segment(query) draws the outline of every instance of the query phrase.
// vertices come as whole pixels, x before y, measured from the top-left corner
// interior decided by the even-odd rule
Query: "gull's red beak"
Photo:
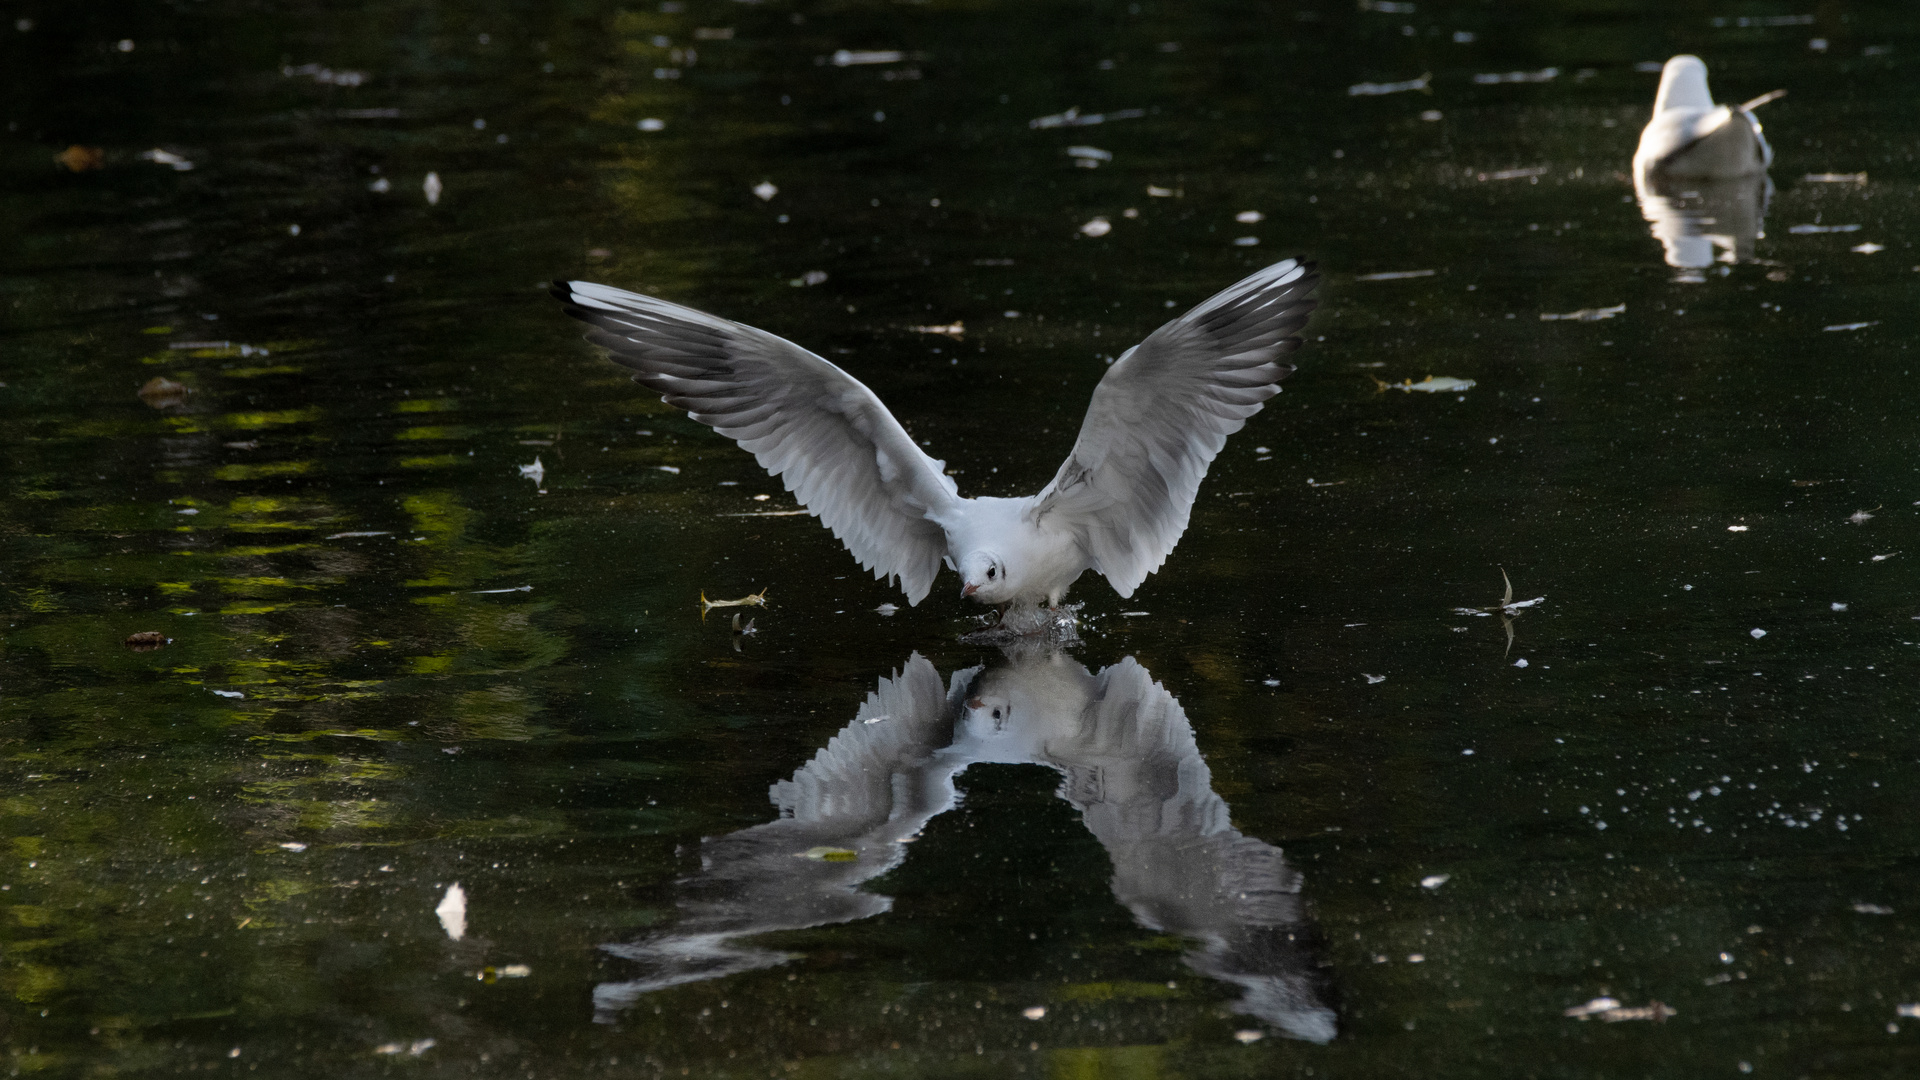
[[[965,584],[961,594],[963,598],[971,597],[979,588],[978,584]]]

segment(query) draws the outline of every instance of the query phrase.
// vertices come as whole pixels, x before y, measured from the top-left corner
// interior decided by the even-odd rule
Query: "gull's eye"
[[[990,565],[987,575],[989,579],[993,579],[996,577],[997,569]]]
[[[993,719],[997,720],[1001,719],[1002,714],[1000,709],[996,708],[992,711],[991,715]]]

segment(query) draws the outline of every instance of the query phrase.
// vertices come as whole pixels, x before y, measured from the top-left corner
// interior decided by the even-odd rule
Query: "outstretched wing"
[[[1075,535],[1093,565],[1126,598],[1165,561],[1187,526],[1198,485],[1228,436],[1240,429],[1295,368],[1281,358],[1301,345],[1296,335],[1317,303],[1309,295],[1319,279],[1312,265],[1289,259],[1255,273],[1155,331],[1111,366],[1097,387],[1071,455],[1036,502],[1033,515],[1044,528],[1065,530]]]
[[[635,370],[634,380],[662,395],[663,400],[741,444],[843,542],[860,563],[878,578],[893,576],[914,605],[926,596],[946,554],[945,530],[932,519],[958,505],[957,489],[942,463],[924,454],[871,390],[829,361],[773,334],[662,300],[588,282],[560,281],[552,289],[569,314],[592,325],[587,339],[608,349],[616,362]]]

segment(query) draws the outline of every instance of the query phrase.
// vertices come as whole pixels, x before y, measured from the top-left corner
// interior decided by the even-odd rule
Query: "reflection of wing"
[[[1074,533],[1093,564],[1125,598],[1162,564],[1186,528],[1199,483],[1228,436],[1241,429],[1294,368],[1281,359],[1301,344],[1295,335],[1316,303],[1308,296],[1318,279],[1311,266],[1288,260],[1257,272],[1154,332],[1110,367],[1097,387],[1071,455],[1039,498],[1033,513],[1044,525]]]
[[[1088,827],[1108,850],[1115,868],[1113,891],[1143,925],[1201,941],[1187,960],[1201,974],[1240,985],[1244,993],[1237,1008],[1272,1023],[1294,1037],[1323,1042],[1335,1036],[1336,1015],[1328,1003],[1329,987],[1313,955],[1318,936],[1309,922],[1300,897],[1300,878],[1277,848],[1239,833],[1231,825],[1229,807],[1213,789],[1189,722],[1177,700],[1130,657],[1099,673],[1099,699],[1082,715],[1075,736],[1048,740],[1048,760],[1068,775],[1061,794],[1081,809]]]
[[[870,389],[830,362],[777,336],[669,302],[591,283],[562,281],[553,290],[571,315],[593,325],[588,339],[608,349],[616,362],[636,370],[634,379],[749,451],[817,516],[877,578],[893,575],[914,605],[926,596],[946,554],[945,533],[930,517],[957,505],[956,487],[942,464],[924,454]]]
[[[887,911],[890,898],[860,890],[860,884],[890,869],[904,857],[904,843],[929,819],[953,803],[952,766],[933,762],[934,751],[948,742],[955,705],[931,663],[916,653],[895,677],[882,680],[852,721],[789,780],[774,783],[769,794],[780,810],[779,820],[702,842],[700,875],[681,883],[680,920],[666,933],[637,943],[605,946],[608,952],[644,965],[640,978],[595,987],[596,1008],[604,1018],[649,991],[771,966],[787,959],[785,955],[731,942],[746,935],[850,921]],[[853,852],[853,857],[809,858],[806,852],[819,846]],[[955,674],[955,688],[967,685],[977,668]]]

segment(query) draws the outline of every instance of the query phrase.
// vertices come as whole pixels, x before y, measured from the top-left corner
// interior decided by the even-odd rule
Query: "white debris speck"
[[[544,465],[537,454],[535,461],[530,464],[517,466],[520,477],[533,480],[538,486],[543,484],[545,472]]]
[[[1878,325],[1878,320],[1836,324],[1823,327],[1823,331],[1830,332],[1843,332],[1859,330]]]
[[[1749,631],[1750,636],[1757,640],[1766,636],[1768,632],[1760,628],[1755,628]]]
[[[1047,1013],[1047,1009],[1043,1006],[1032,1006],[1023,1010],[1022,1014],[1024,1018],[1031,1020],[1038,1020],[1044,1018]]]
[[[1094,238],[1102,237],[1110,233],[1112,229],[1111,221],[1106,216],[1096,216],[1079,227],[1079,232],[1086,236]]]
[[[1597,997],[1584,1004],[1571,1007],[1563,1011],[1564,1016],[1576,1018],[1580,1018],[1617,1009],[1622,1005],[1618,1000],[1610,997]]]
[[[308,845],[300,842],[283,842],[278,845],[281,849],[296,853],[305,851]]]
[[[1858,525],[1863,524],[1873,519],[1875,515],[1872,511],[1860,510],[1850,515],[1847,519],[1848,523]]]
[[[1587,322],[1600,321],[1613,318],[1623,313],[1627,306],[1623,303],[1610,307],[1586,308],[1562,314],[1550,313],[1540,313],[1540,321],[1580,321]]]
[[[834,65],[840,67],[866,65],[888,64],[900,62],[905,58],[905,53],[898,50],[851,50],[841,49],[832,54],[831,60]]]
[[[769,201],[777,195],[779,190],[771,181],[763,181],[751,189],[752,193],[763,201]]]
[[[1387,677],[1384,675],[1377,675],[1369,674],[1362,672],[1363,675],[1369,685],[1380,683],[1385,681]]]
[[[1850,251],[1862,254],[1873,254],[1886,249],[1885,245],[1869,241],[1851,247]]]
[[[666,126],[665,120],[648,117],[637,121],[636,128],[644,132],[656,132],[664,130]]]
[[[437,1044],[434,1038],[425,1038],[404,1043],[400,1042],[392,1042],[379,1045],[374,1049],[374,1053],[382,1055],[396,1055],[404,1053],[410,1056],[420,1056]]]
[[[467,929],[466,914],[466,894],[458,882],[450,885],[434,912],[443,928],[451,940],[458,941],[464,938]]]
[[[1260,239],[1255,236],[1245,236],[1234,239],[1232,242],[1235,246],[1247,247],[1256,246],[1260,243]]]
[[[1529,666],[1529,661],[1525,658],[1518,658],[1512,666],[1520,668],[1525,668]]]
[[[214,689],[211,692],[218,696],[225,698],[236,699],[243,699],[246,695],[239,691]]]
[[[1830,604],[1831,610],[1835,612],[1846,612],[1849,608],[1849,604],[1840,602],[1834,602]]]
[[[1920,1003],[1909,1003],[1896,1005],[1896,1012],[1898,1016],[1910,1018],[1920,1018]]]
[[[1248,210],[1240,212],[1235,215],[1235,221],[1244,224],[1255,224],[1265,219],[1265,215],[1261,212],[1256,210]]]
[[[1727,527],[1727,531],[1732,532],[1744,532],[1749,531],[1749,526],[1743,525],[1731,525]]]
[[[1407,962],[1416,964],[1425,962],[1426,957],[1421,953],[1412,953],[1407,956]]]
[[[437,205],[444,190],[444,186],[437,173],[429,171],[423,182],[423,193],[429,205]]]
[[[680,474],[682,470],[678,467],[667,465],[661,465],[655,467],[657,471],[661,471],[676,475]]]
[[[1234,1038],[1245,1046],[1261,1040],[1264,1036],[1263,1032],[1252,1029],[1241,1029],[1234,1032]]]
[[[139,158],[170,167],[176,171],[191,171],[194,167],[194,163],[187,159],[169,152],[163,149],[157,148],[140,153]]]
[[[1471,748],[1466,748],[1461,751],[1462,756],[1472,756],[1477,752]]]
[[[387,177],[380,177],[369,183],[368,190],[373,193],[382,194],[389,192],[391,189],[391,184]]]
[[[891,616],[897,613],[899,609],[897,605],[890,602],[882,604],[875,608],[875,612],[883,616]]]
[[[1434,874],[1421,879],[1420,883],[1421,887],[1428,889],[1436,889],[1450,880],[1450,875],[1446,874]]]

